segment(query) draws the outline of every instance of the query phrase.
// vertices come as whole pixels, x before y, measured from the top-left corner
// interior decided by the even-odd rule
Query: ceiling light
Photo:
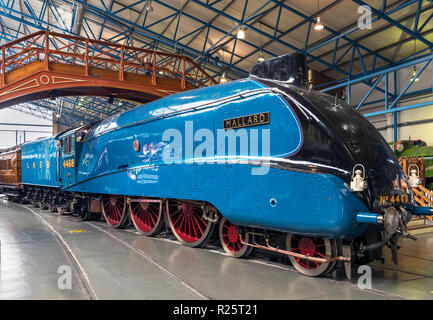
[[[60,114],[56,113],[56,117],[59,118],[60,116]]]
[[[316,31],[320,31],[324,29],[324,25],[321,22],[320,16],[318,16],[317,19],[317,21],[314,27],[314,28]]]
[[[420,80],[418,79],[420,78],[416,77],[417,71],[416,66],[413,66],[412,76],[413,77],[409,80],[412,81],[418,82]]]
[[[220,83],[224,83],[228,81],[227,80],[225,73],[223,73],[221,79],[220,78]]]
[[[150,0],[148,0],[146,6],[146,10],[149,12],[153,12],[152,1]]]
[[[259,63],[265,61],[265,59],[261,50],[259,54],[257,61],[258,60]]]
[[[161,70],[158,72],[160,75],[163,75],[164,72]]]
[[[242,26],[238,31],[237,36],[238,39],[244,39],[245,37],[245,32]]]

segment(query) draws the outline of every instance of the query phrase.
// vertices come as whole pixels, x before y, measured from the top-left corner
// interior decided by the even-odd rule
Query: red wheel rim
[[[136,226],[140,231],[145,232],[149,232],[153,230],[157,224],[160,218],[162,211],[162,205],[160,201],[156,202],[131,202],[131,213],[133,217]]]
[[[293,235],[291,239],[291,248],[293,252],[299,253],[311,257],[326,258],[326,246],[323,238],[316,237],[312,237],[300,236]],[[310,270],[318,268],[322,264],[320,263],[296,257],[294,257],[297,263],[305,269]]]
[[[239,232],[238,228],[227,220],[224,221],[222,232],[222,238],[226,246],[230,251],[235,252],[242,250],[243,246],[243,245],[240,241]]]
[[[186,242],[194,242],[200,239],[204,234],[208,225],[208,221],[204,220],[201,215],[201,210],[194,207],[190,205],[183,203],[178,204],[170,204],[169,207],[168,214],[169,218],[174,230],[179,237]]]
[[[108,198],[103,200],[103,206],[106,219],[109,224],[115,226],[119,224],[122,220],[123,217],[125,213],[125,200],[123,196],[111,196]]]

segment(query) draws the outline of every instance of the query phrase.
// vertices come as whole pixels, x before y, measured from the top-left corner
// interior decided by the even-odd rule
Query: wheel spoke
[[[145,215],[148,221],[149,225],[153,225],[152,226],[156,224],[156,222],[154,218],[150,212],[148,211],[143,215]]]
[[[199,229],[201,234],[205,233],[204,232],[204,231],[201,225],[200,224],[200,223],[197,218],[196,215],[193,215],[193,219],[195,220],[195,223]]]
[[[172,223],[176,226],[178,225],[178,221],[184,216],[182,211],[178,210],[176,212],[171,215],[174,216],[180,211],[180,214],[179,214],[177,219],[175,219],[177,220]]]
[[[192,228],[194,232],[195,236],[195,237],[199,238],[199,236],[197,230],[197,225],[194,220],[194,216],[193,214],[191,221]]]
[[[185,215],[184,214],[180,215],[182,216],[181,222],[179,228],[181,231],[183,230],[182,227],[185,222]]]
[[[318,255],[323,258],[327,257],[326,256],[326,255],[320,252],[316,252],[316,255]]]

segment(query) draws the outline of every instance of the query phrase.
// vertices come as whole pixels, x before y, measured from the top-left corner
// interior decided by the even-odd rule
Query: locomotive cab
[[[77,182],[77,176],[76,172],[77,162],[81,153],[83,143],[87,135],[90,130],[90,126],[84,126],[68,131],[64,132],[57,136],[57,151],[59,174],[59,181],[62,188],[69,187]]]

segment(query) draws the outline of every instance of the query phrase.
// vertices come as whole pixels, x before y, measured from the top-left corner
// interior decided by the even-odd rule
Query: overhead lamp
[[[60,114],[56,113],[56,117],[59,118],[60,116]]]
[[[160,70],[158,73],[161,75],[165,74],[164,73],[163,70]]]
[[[224,83],[227,82],[226,74],[224,73],[223,72],[221,79],[220,78],[220,83]]]
[[[242,27],[238,30],[237,34],[237,38],[240,39],[244,39],[245,37],[245,32],[243,27]]]
[[[264,55],[263,54],[261,50],[259,54],[257,61],[258,60],[259,63],[265,61]]]
[[[146,10],[149,12],[153,12],[152,1],[150,0],[148,0],[146,6]]]
[[[317,18],[317,21],[314,27],[314,28],[316,31],[320,31],[324,29],[324,25],[321,23],[321,19],[319,15]]]
[[[418,82],[420,80],[418,79],[420,78],[416,77],[417,71],[415,64],[413,67],[412,74],[412,78],[409,80],[412,81]]]

